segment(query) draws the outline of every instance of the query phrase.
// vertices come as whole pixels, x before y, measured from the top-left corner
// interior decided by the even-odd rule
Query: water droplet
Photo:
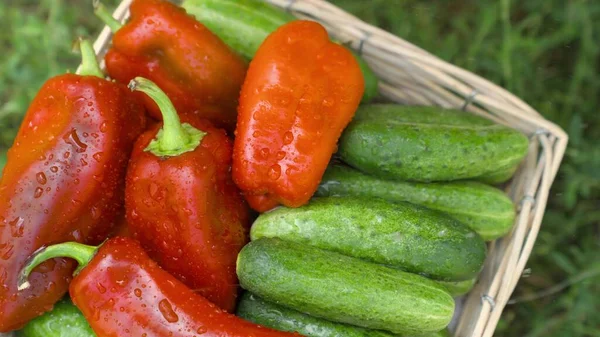
[[[56,284],[55,283],[51,281],[51,283],[50,281],[46,287],[46,292],[50,292],[54,289],[56,288]]]
[[[92,155],[93,159],[97,161],[98,162],[100,162],[102,158],[103,154],[103,152],[98,152]]]
[[[58,168],[57,166],[53,166],[51,167],[50,168],[51,172],[55,173],[58,172]]]
[[[137,288],[135,290],[134,288],[134,293],[136,297],[141,297],[142,293],[141,289]]]
[[[159,190],[159,186],[155,182],[151,182],[149,186],[149,192],[150,196],[154,199],[157,199]]]
[[[71,146],[75,147],[76,152],[80,152],[78,153],[84,152],[87,148],[87,144],[83,143],[80,139],[75,129],[72,129],[69,133],[64,136],[63,135],[63,140],[68,144],[73,145]]]
[[[170,302],[168,300],[164,299],[159,302],[159,310],[165,319],[170,323],[174,323],[178,321],[179,319],[178,315],[175,312],[172,307]]]
[[[292,133],[288,131],[288,132],[285,133],[283,137],[283,143],[286,145],[291,144],[294,138],[294,137]]]
[[[277,160],[281,160],[285,158],[286,154],[286,152],[282,151],[278,151],[276,157],[277,155]]]
[[[102,283],[98,282],[97,281],[96,287],[99,293],[102,294],[106,293],[107,290]]]
[[[92,219],[96,220],[100,218],[101,214],[101,213],[96,206],[92,206],[90,212],[91,210],[91,213]]]
[[[63,155],[64,158],[66,159],[70,157],[70,152],[68,151],[66,151]]]
[[[79,230],[75,230],[72,234],[72,236],[74,240],[79,242],[83,241],[83,237],[80,231]]]
[[[22,237],[24,232],[24,219],[21,217],[16,217],[16,218],[9,222],[10,227],[12,236],[16,238],[17,237]]]
[[[47,179],[44,173],[42,172],[38,172],[36,175],[36,179],[38,183],[42,185],[46,184],[47,180]]]
[[[108,130],[108,126],[106,122],[103,122],[100,126],[99,131],[100,129],[100,132],[104,133]]]
[[[273,164],[269,169],[268,173],[268,177],[272,180],[277,180],[281,175],[281,166],[277,164]]]
[[[196,330],[196,333],[202,335],[200,334],[204,334],[208,332],[208,329],[206,327],[202,326],[200,327]]]
[[[43,192],[43,188],[39,187],[37,187],[34,192],[34,198],[40,198],[42,196]]]
[[[14,251],[14,245],[13,245],[9,243],[4,243],[6,244],[0,244],[0,252],[2,252],[2,254],[0,257],[5,260],[7,260],[13,255]]]
[[[269,148],[264,148],[260,149],[259,153],[261,157],[265,159],[269,157],[270,152]]]
[[[322,104],[325,107],[332,107],[334,105],[335,101],[334,99],[330,97],[327,97],[323,99]]]
[[[88,162],[83,158],[80,158],[80,162],[82,166],[87,166]]]

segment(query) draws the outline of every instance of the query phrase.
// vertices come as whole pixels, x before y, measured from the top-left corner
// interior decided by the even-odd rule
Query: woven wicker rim
[[[433,105],[449,108],[458,108],[514,128],[529,136],[531,141],[528,154],[506,190],[518,208],[514,226],[510,234],[490,244],[487,259],[479,280],[471,292],[459,303],[451,329],[456,337],[492,337],[501,314],[522,274],[540,228],[551,185],[556,175],[567,145],[568,137],[562,129],[545,119],[530,106],[506,90],[481,77],[446,62],[407,41],[366,23],[331,4],[323,0],[265,0],[290,12],[300,18],[318,21],[324,25],[333,37],[348,44],[362,55],[380,79],[379,92],[392,101],[409,105]],[[103,56],[110,44],[111,33],[109,28],[105,27],[95,42],[94,47],[99,56]],[[113,15],[119,20],[124,21],[129,17],[128,8],[133,0],[123,0]]]

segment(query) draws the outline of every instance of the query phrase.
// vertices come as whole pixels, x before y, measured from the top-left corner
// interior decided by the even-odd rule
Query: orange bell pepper
[[[350,51],[330,40],[324,27],[315,22],[299,20],[282,26],[268,37],[260,47],[251,63],[241,92],[234,150],[233,173],[235,181],[244,192],[248,202],[257,211],[265,211],[279,204],[295,207],[305,204],[315,192],[343,130],[351,120],[360,102],[365,86],[360,67]]]

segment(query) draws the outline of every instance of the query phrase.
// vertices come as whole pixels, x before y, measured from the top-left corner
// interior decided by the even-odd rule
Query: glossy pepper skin
[[[17,292],[16,277],[29,255],[43,246],[66,241],[98,243],[110,232],[117,218],[123,211],[126,166],[135,140],[143,130],[145,123],[145,114],[142,104],[122,85],[111,82],[97,76],[67,74],[52,78],[45,83],[31,104],[8,156],[0,185],[0,331],[4,332],[19,328],[31,319],[49,310],[66,293],[75,264],[63,259],[49,261],[35,270],[30,279],[32,286],[25,291]],[[90,43],[85,41],[88,56],[95,59]]]
[[[342,131],[350,121],[361,99],[364,89],[364,80],[358,64],[352,54],[346,49],[330,41],[326,31],[320,24],[308,21],[294,21],[280,27],[263,42],[251,63],[242,89],[238,111],[238,121],[234,146],[233,174],[235,183],[242,189],[249,204],[256,210],[262,212],[281,204],[291,207],[297,207],[306,204],[315,191],[331,157]]]
[[[36,256],[42,259],[57,256],[63,256],[70,251],[75,253],[71,256],[78,259],[82,266],[81,272],[72,280],[69,290],[73,302],[81,311],[98,337],[126,337],[130,336],[161,337],[190,337],[194,336],[211,337],[297,337],[301,335],[276,331],[251,323],[226,312],[189,288],[161,268],[148,256],[139,243],[129,238],[116,237],[107,241],[95,252],[95,247],[83,246],[72,248],[73,242],[51,247]]]
[[[198,144],[184,145],[188,151],[178,154],[161,154],[154,150],[148,150],[149,144],[154,140],[167,137],[166,129],[181,123],[159,125],[145,132],[136,142],[127,173],[126,200],[126,215],[129,228],[135,238],[139,240],[152,258],[161,266],[197,292],[227,311],[233,311],[238,291],[238,282],[235,269],[237,254],[248,240],[249,218],[249,209],[232,179],[230,169],[231,165],[232,145],[225,132],[212,126],[210,122],[185,114],[182,120],[203,133]],[[176,116],[175,110],[161,102],[162,112]]]
[[[247,68],[246,62],[215,35],[181,8],[164,0],[134,0],[130,7],[131,15],[129,22],[117,30],[113,37],[113,46],[105,56],[107,72],[113,78],[122,83],[127,83],[135,77],[140,76],[150,79],[166,92],[178,111],[208,119],[217,126],[233,131],[236,120],[237,101]],[[156,104],[146,96],[145,103],[152,117],[160,119],[162,115]]]

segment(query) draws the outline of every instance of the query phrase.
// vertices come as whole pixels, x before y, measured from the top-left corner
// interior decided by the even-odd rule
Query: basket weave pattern
[[[550,188],[561,162],[568,140],[566,133],[556,125],[546,120],[530,106],[504,89],[474,74],[448,63],[413,45],[387,32],[366,23],[323,0],[265,0],[290,12],[300,18],[318,21],[326,27],[332,36],[357,50],[370,65],[380,79],[379,90],[382,95],[392,101],[409,105],[433,105],[449,108],[459,108],[517,129],[530,137],[530,147],[527,157],[505,190],[517,206],[517,215],[512,232],[503,238],[490,243],[485,266],[475,287],[459,304],[451,327],[456,337],[488,337],[492,336],[502,312],[522,274],[540,228]],[[102,56],[110,45],[111,32],[106,26],[94,44],[97,55]],[[132,0],[123,0],[114,13],[116,19],[123,21],[128,17],[128,8]]]

